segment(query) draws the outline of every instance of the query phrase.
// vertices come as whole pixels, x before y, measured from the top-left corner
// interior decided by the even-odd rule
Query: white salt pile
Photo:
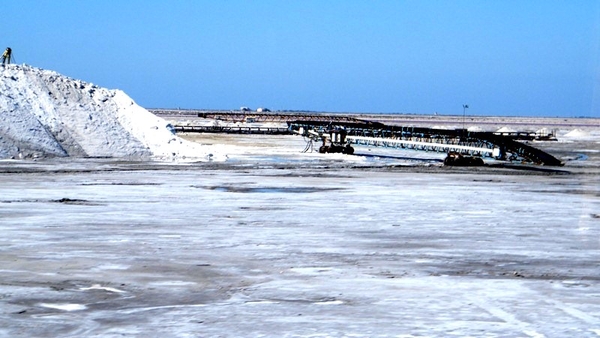
[[[165,120],[154,115],[138,105],[122,91],[105,89],[92,84],[66,77],[55,72],[24,65],[1,65],[0,72],[0,158],[34,158],[60,156],[93,157],[121,157],[141,159],[180,160],[221,160],[226,157],[214,148],[183,140],[175,135],[172,128]]]
[[[471,126],[466,129],[470,132],[481,132],[485,131],[479,126]]]
[[[590,133],[586,131],[579,129],[575,129],[571,131],[562,136],[566,138],[576,138],[580,139],[582,138],[586,138],[590,136]]]
[[[513,133],[517,132],[517,131],[511,128],[504,126],[506,127],[499,128],[501,129],[496,130],[496,133]]]

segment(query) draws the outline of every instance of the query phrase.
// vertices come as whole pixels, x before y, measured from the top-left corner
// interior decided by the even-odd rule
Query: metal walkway
[[[194,110],[166,109],[158,109],[147,109],[154,114],[166,114],[188,116],[234,122],[275,122],[302,121],[322,121],[327,122],[331,121],[338,122],[359,122],[363,120],[354,118],[346,114],[303,112],[264,112],[242,111],[216,111]]]
[[[466,130],[449,130],[415,127],[392,126],[376,122],[354,122],[290,121],[287,125],[291,132],[309,137],[316,141],[328,139],[334,142],[343,138],[349,144],[354,144],[384,147],[391,147],[425,151],[446,152],[444,153],[455,152],[465,155],[483,157],[522,163],[558,166],[564,165],[561,161],[553,156],[543,151],[509,137],[488,132],[470,132]]]
[[[289,128],[261,127],[250,127],[228,126],[189,126],[175,125],[174,128],[175,132],[180,133],[218,133],[241,134],[251,134],[274,135],[283,135],[290,134]]]

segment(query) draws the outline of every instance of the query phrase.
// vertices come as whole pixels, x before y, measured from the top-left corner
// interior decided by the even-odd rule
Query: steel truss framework
[[[319,140],[324,138],[337,139],[337,134],[344,133],[346,143],[386,147],[392,147],[410,149],[422,151],[449,152],[457,152],[464,155],[477,156],[530,164],[561,166],[562,162],[553,156],[539,149],[517,141],[510,137],[495,134],[491,132],[470,132],[466,130],[448,130],[419,127],[392,126],[376,122],[364,121],[360,122],[312,121],[289,121],[288,126],[291,132]]]
[[[263,112],[241,111],[213,111],[191,110],[167,109],[149,109],[149,111],[155,114],[169,114],[194,116],[225,121],[238,122],[246,121],[251,118],[254,122],[280,122],[297,121],[348,122],[361,122],[362,120],[354,118],[344,114],[325,114],[302,112]]]

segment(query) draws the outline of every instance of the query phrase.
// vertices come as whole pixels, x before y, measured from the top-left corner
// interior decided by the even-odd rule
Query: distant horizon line
[[[143,107],[148,110],[178,111],[201,112],[224,112],[257,113],[263,114],[266,113],[303,113],[330,114],[337,115],[341,114],[360,115],[400,115],[423,116],[430,116],[466,117],[510,117],[533,118],[562,118],[585,119],[600,119],[600,115],[596,117],[583,115],[577,116],[564,116],[556,115],[552,116],[540,115],[490,115],[456,114],[434,113],[415,113],[393,112],[349,112],[337,111],[339,112],[326,111],[293,109],[278,109],[270,110],[267,112],[260,112],[256,110],[244,111],[240,109],[214,109],[192,108],[183,108],[179,107],[175,108],[155,108]]]

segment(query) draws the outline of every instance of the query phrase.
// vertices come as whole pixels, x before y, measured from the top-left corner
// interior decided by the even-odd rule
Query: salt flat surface
[[[443,168],[433,159],[408,160],[389,157],[301,154],[302,140],[284,137],[270,143],[268,137],[194,136],[198,142],[224,142],[243,150],[226,162],[182,163],[131,162],[114,159],[52,159],[41,161],[5,161],[0,163],[0,336],[61,337],[103,336],[292,337],[446,337],[450,336],[525,337],[599,337],[600,331],[600,181],[596,141],[543,143],[544,148],[567,159],[566,167],[526,170],[492,167],[470,168]]]

